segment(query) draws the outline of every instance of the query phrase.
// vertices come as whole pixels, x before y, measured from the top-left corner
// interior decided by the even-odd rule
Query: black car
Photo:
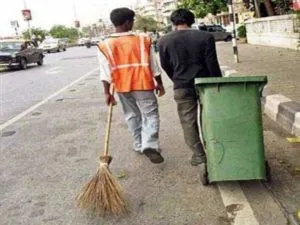
[[[198,29],[202,31],[209,32],[213,35],[216,41],[230,41],[232,40],[232,36],[231,32],[226,31],[221,25],[209,25],[201,24],[199,25],[195,24],[191,27],[194,29],[198,30]],[[171,25],[170,25],[165,28],[165,33],[171,32],[173,28],[172,27]]]
[[[36,63],[40,66],[43,65],[43,60],[44,56],[43,51],[42,49],[38,49],[36,43],[32,41],[14,40],[0,40],[0,66],[5,66],[10,68],[14,67],[18,67],[22,69],[27,69],[27,65],[29,64]]]
[[[200,26],[199,24],[199,29],[203,31],[210,32],[214,37],[216,41],[231,41],[232,37],[232,36],[231,32],[226,31],[221,25],[207,25],[201,24]]]

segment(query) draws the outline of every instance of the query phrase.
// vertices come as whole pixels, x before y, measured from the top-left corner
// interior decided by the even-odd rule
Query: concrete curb
[[[273,95],[269,95],[263,98],[262,99],[263,110],[265,114],[278,124],[284,129],[291,134],[296,136],[300,136],[300,103],[292,100],[280,94]],[[227,66],[220,66],[224,77],[232,76],[239,73],[235,70],[232,70]]]

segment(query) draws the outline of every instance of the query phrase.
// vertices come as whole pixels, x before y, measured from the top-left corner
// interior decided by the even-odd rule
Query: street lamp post
[[[232,41],[233,49],[234,59],[237,64],[239,62],[238,51],[236,36],[236,21],[235,14],[232,2],[232,0],[229,0],[227,1],[228,7],[230,18],[230,22],[232,29]]]
[[[73,10],[75,21],[76,24],[78,23],[78,25],[76,25],[75,25],[77,31],[78,39],[80,39],[80,33],[79,29],[80,23],[77,19],[77,15],[75,3],[73,0]]]

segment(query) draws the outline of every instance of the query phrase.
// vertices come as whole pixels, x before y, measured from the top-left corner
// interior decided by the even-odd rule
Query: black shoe
[[[148,148],[144,150],[143,153],[149,158],[152,163],[157,164],[161,163],[165,160],[164,159],[161,155],[156,149]]]

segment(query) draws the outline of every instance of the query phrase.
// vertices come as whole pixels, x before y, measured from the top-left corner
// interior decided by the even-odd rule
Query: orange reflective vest
[[[150,38],[144,35],[131,34],[131,35],[122,36],[116,37],[111,37],[100,43],[98,47],[108,60],[110,65],[111,71],[112,82],[117,92],[126,92],[142,90],[154,90],[155,86],[153,78],[153,74],[151,70],[150,64],[150,60],[151,42]]]

